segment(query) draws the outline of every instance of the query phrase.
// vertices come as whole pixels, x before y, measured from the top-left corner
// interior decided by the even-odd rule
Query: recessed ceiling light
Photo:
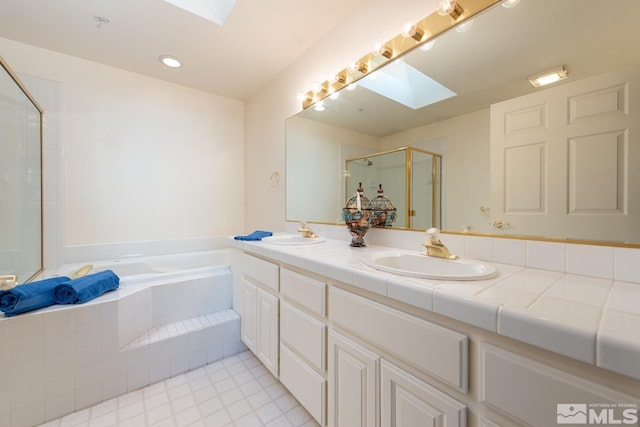
[[[179,59],[175,57],[167,55],[163,55],[159,57],[159,60],[165,65],[172,68],[178,68],[182,65]]]
[[[531,84],[535,87],[539,87],[554,83],[564,79],[568,78],[568,73],[563,64],[553,69],[548,70],[528,77]]]

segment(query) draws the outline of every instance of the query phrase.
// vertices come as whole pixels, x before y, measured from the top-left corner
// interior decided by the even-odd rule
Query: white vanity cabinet
[[[279,279],[279,265],[247,254],[242,254],[241,261],[241,282],[243,299],[242,305],[241,338],[244,343],[274,376],[278,377],[279,341],[279,300],[277,295]]]
[[[482,344],[480,366],[482,374],[481,379],[480,398],[483,403],[511,416],[526,424],[537,425],[572,424],[638,425],[640,419],[639,414],[640,400],[585,379],[489,344]],[[580,416],[584,420],[589,422],[580,422]]]
[[[594,410],[594,421],[608,420],[615,424],[639,425],[640,396],[637,381],[488,331],[482,330],[356,286],[306,271],[289,258],[274,262],[242,252],[235,296],[242,297],[242,340],[272,372],[322,427],[494,427],[549,426],[565,420],[564,406],[582,405]],[[613,405],[604,412],[603,405]]]
[[[328,398],[328,427],[377,427],[378,414],[377,393],[378,377],[378,368],[380,356],[355,343],[342,335],[334,331],[329,331],[328,379],[329,383]]]
[[[326,425],[326,401],[327,397],[326,362],[327,349],[326,344],[327,331],[326,320],[326,283],[283,267],[280,271],[280,284],[281,309],[280,324],[280,380],[307,410],[320,425]]]
[[[380,401],[381,427],[408,427],[423,426],[446,427],[466,427],[466,405],[449,396],[423,381],[383,359],[380,364]]]
[[[329,296],[330,308],[329,317],[333,325],[347,331],[366,342],[360,345],[332,330],[329,334],[329,426],[335,427],[360,426],[403,427],[426,426],[449,427],[466,427],[466,406],[460,402],[386,359],[385,354],[409,366],[417,367],[420,371],[436,377],[462,391],[467,390],[468,338],[464,335],[344,290],[331,287]],[[370,348],[380,348],[380,355]]]
[[[242,304],[241,333],[241,340],[255,355],[257,351],[257,344],[256,340],[257,334],[256,329],[257,331],[257,286],[242,277],[240,280],[242,288],[242,293],[243,297]]]

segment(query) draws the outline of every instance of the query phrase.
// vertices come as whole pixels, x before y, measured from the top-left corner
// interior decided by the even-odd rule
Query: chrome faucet
[[[424,255],[446,259],[453,260],[460,259],[457,255],[452,254],[449,250],[441,241],[439,237],[439,230],[436,228],[431,228],[426,231],[428,238],[422,245],[427,249],[420,254]]]
[[[308,226],[306,222],[301,222],[300,226],[297,231],[302,233],[303,237],[308,238],[316,238],[318,237],[316,233],[311,229]]]

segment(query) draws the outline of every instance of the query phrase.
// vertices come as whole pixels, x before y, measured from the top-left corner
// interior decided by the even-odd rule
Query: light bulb
[[[520,0],[507,0],[502,3],[503,8],[504,7],[507,8],[511,8],[516,6],[519,4]]]
[[[421,42],[424,36],[424,32],[417,24],[407,23],[406,23],[403,30],[402,34],[403,36],[408,38],[409,37],[413,38],[416,42]]]
[[[429,50],[434,46],[435,42],[435,40],[432,40],[420,46],[420,50],[424,51],[428,51]]]
[[[458,18],[465,10],[458,4],[456,0],[442,0],[440,3],[440,7],[438,10],[438,14],[444,16],[448,15],[454,20]]]
[[[376,55],[379,55],[389,59],[393,56],[393,49],[382,43],[377,43],[374,47],[374,51],[372,52]]]
[[[460,24],[455,27],[456,32],[461,33],[467,32],[471,27],[472,26],[474,21],[472,20],[467,20]]]
[[[355,61],[355,62],[351,64],[350,69],[355,72],[360,72],[358,73],[366,74],[368,69],[367,65],[359,61]]]

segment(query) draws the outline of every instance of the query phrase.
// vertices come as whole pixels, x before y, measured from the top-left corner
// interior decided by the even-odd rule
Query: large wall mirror
[[[30,280],[41,271],[43,266],[42,233],[42,171],[41,150],[42,110],[0,56],[0,220],[0,285],[4,288]]]
[[[344,189],[345,161],[409,145],[442,155],[442,227],[445,231],[640,245],[640,69],[640,1],[618,0],[608,6],[597,0],[522,0],[512,7],[497,5],[478,16],[464,30],[454,27],[434,40],[433,44],[421,46],[341,91],[336,99],[325,99],[323,112],[309,107],[286,121],[286,220],[339,224],[342,205],[351,194]],[[430,78],[407,91],[414,96],[435,81],[440,100],[424,106],[405,105],[375,88],[393,76],[406,75],[399,80],[415,82],[415,73]],[[543,87],[533,87],[527,77],[561,65],[568,71],[568,79]],[[393,201],[395,194],[385,189],[385,195]],[[405,91],[398,85],[391,94]]]

